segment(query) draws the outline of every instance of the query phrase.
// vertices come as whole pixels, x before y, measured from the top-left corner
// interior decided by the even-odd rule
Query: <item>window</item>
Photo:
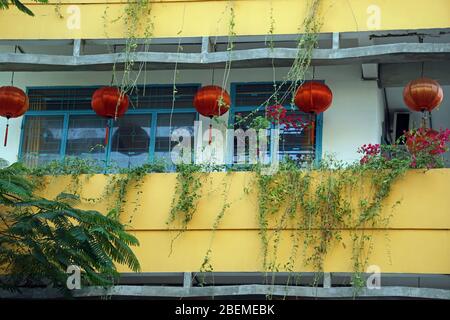
[[[244,135],[244,141],[239,141],[240,137],[239,139],[235,134],[234,139],[234,143],[233,148],[234,146],[233,157],[233,163],[240,163],[244,162],[246,163],[250,163],[250,159],[249,152],[250,148],[249,145],[250,139]],[[251,118],[259,116],[264,116],[264,111],[255,112],[251,115],[251,111],[243,111],[237,113],[244,119],[246,119],[238,124],[234,124],[234,130],[242,129],[244,132],[250,129]],[[238,152],[238,147],[239,143],[243,144],[245,150],[243,154],[244,158],[239,159]],[[266,156],[270,157],[270,131],[267,131],[267,151]],[[256,154],[260,150],[255,150]],[[259,136],[257,139],[259,140]]]
[[[104,146],[105,144],[104,140],[107,122],[107,120],[96,115],[76,115],[69,117],[69,121],[67,138],[65,156],[74,156],[82,158],[89,158],[94,159],[100,162],[105,159],[105,150]]]
[[[142,165],[150,160],[149,155],[151,137],[151,123],[152,115],[148,114],[138,115],[132,115],[126,114],[116,122],[112,130],[112,141],[110,161],[113,165],[121,167],[129,167]]]
[[[317,116],[300,112],[296,107],[292,108],[290,105],[292,88],[290,83],[277,83],[278,90],[277,98],[285,97],[283,106],[287,109],[287,114],[301,118],[303,122],[314,124],[314,126],[307,128],[302,128],[286,127],[284,124],[279,126],[280,133],[279,148],[278,152],[280,160],[288,157],[297,161],[301,161],[306,157],[318,159],[320,156],[322,119],[321,115]],[[268,100],[271,104],[275,104],[273,95],[274,91],[274,87],[273,83],[245,83],[241,84],[232,84],[232,95],[233,99],[231,113],[230,121],[234,121],[238,113],[244,118],[252,113],[251,117],[242,123],[233,127],[236,129],[240,128],[244,130],[248,129],[250,125],[251,119],[257,116],[264,116],[264,105]],[[237,139],[235,136],[234,141],[233,163],[237,163]],[[270,138],[268,138],[268,150],[269,155],[275,152],[270,144]],[[248,139],[246,139],[246,158],[248,161]],[[276,128],[272,124],[270,128]],[[255,110],[259,107],[259,111]]]
[[[60,159],[61,155],[62,136],[64,117],[62,116],[27,116],[24,125],[22,141],[22,159],[28,164],[32,166],[36,166],[49,161]]]
[[[155,159],[161,159],[166,160],[166,163],[171,163],[170,158],[170,152],[177,143],[176,141],[171,141],[171,133],[175,130],[181,127],[185,127],[189,132],[191,139],[190,143],[191,149],[191,155],[195,154],[194,153],[194,122],[196,119],[196,114],[190,113],[179,113],[171,115],[167,114],[159,114],[157,124],[155,150]]]
[[[141,165],[159,158],[170,160],[170,149],[176,142],[169,142],[171,132],[180,127],[185,127],[193,134],[194,122],[197,118],[197,114],[192,104],[193,99],[199,85],[178,85],[173,108],[172,86],[144,86],[137,87],[129,94],[130,100],[130,107],[126,114],[115,121],[97,116],[91,108],[91,96],[97,88],[33,88],[28,90],[28,95],[30,99],[30,109],[25,115],[22,135],[20,157],[22,161],[31,166],[36,166],[54,160],[61,160],[65,157],[76,157],[93,159],[102,164],[125,168]],[[105,144],[105,138],[106,128],[108,124],[110,128],[108,144]],[[193,140],[191,142],[192,150],[194,150]]]

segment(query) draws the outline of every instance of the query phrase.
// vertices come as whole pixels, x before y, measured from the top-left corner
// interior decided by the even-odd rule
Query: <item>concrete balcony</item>
[[[177,173],[154,173],[146,175],[136,186],[130,183],[126,195],[120,219],[140,241],[140,246],[134,249],[144,273],[163,272],[198,272],[210,244],[212,249],[211,262],[215,272],[263,272],[260,230],[258,223],[258,200],[254,174],[249,172],[221,173],[202,173],[202,186],[196,212],[184,231],[172,242],[181,229],[179,223],[167,224],[177,181]],[[373,248],[367,265],[378,265],[382,273],[425,274],[450,274],[450,199],[448,192],[450,169],[434,169],[429,171],[412,170],[394,184],[390,194],[384,203],[381,216],[393,215],[387,227],[367,228],[363,231],[372,237]],[[105,212],[113,205],[114,197],[105,197],[105,187],[112,184],[110,175],[79,176],[80,198],[98,199],[92,202],[84,201],[79,207]],[[331,247],[324,261],[324,272],[341,273],[352,272],[350,230],[342,230],[343,243]],[[65,190],[73,189],[74,183],[70,176],[46,177],[48,184],[42,192],[50,199]],[[282,229],[277,261],[282,266],[287,262],[291,248],[291,228]],[[229,205],[212,238],[214,221],[223,208],[225,201]],[[312,267],[303,265],[300,253],[296,265],[296,272],[313,272]],[[268,233],[276,231],[277,225],[274,220],[269,222]],[[120,268],[120,272],[129,272],[124,268]]]

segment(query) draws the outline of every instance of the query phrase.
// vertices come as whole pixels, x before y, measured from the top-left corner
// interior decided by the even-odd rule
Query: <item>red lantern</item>
[[[128,109],[129,103],[129,99],[127,95],[123,93],[116,87],[102,87],[94,92],[91,103],[93,110],[100,116],[112,119],[116,119],[126,113]],[[107,145],[109,136],[109,123],[106,127],[105,140],[105,146]]]
[[[210,86],[205,86],[199,89],[194,98],[193,104],[197,111],[202,115],[211,118],[215,116],[220,116],[224,114],[228,111],[230,107],[231,101],[229,94],[222,88],[218,86],[212,85],[208,85]],[[210,124],[209,131],[209,144],[211,144],[212,138],[212,124]]]
[[[300,86],[297,90],[294,101],[299,110],[308,113],[321,113],[328,109],[332,102],[333,97],[332,92],[328,86],[320,82],[314,81],[309,81]]]
[[[329,108],[332,102],[333,95],[332,92],[328,86],[320,82],[314,81],[310,81],[301,85],[297,90],[295,96],[294,101],[299,110],[306,113],[313,113],[318,114],[323,112]],[[310,127],[310,134],[313,146],[315,142],[314,133],[315,135],[315,121],[313,120]]]
[[[14,118],[22,116],[28,109],[29,105],[29,100],[27,96],[24,91],[16,87],[12,86],[5,86],[0,88],[0,116],[5,117],[9,120],[10,118]],[[7,144],[8,132],[9,127],[9,123],[7,122],[4,141],[4,146],[8,145]]]
[[[230,96],[225,90],[218,86],[211,85],[205,86],[199,89],[194,98],[194,106],[199,113],[204,116],[211,118],[215,116],[220,116],[227,112],[229,109],[231,102]]]
[[[413,111],[421,111],[419,112],[431,111],[440,105],[443,99],[443,91],[441,87],[437,81],[431,79],[425,78],[419,78],[408,83],[403,92],[403,96],[405,104]]]

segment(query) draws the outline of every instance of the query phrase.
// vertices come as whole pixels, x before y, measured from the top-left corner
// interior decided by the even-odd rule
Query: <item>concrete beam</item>
[[[422,63],[417,62],[415,63],[391,64],[390,63],[384,64],[380,66],[380,85],[383,87],[404,87],[410,80],[421,77]],[[436,79],[441,85],[450,85],[450,58],[449,60],[440,62],[434,61],[425,62],[423,68],[425,77]]]
[[[323,274],[324,279],[323,280],[323,288],[331,288],[332,282],[331,278],[331,274],[327,272]]]
[[[80,39],[74,39],[73,46],[73,56],[75,57],[79,57],[80,55],[81,50],[81,46],[82,40]]]
[[[190,272],[186,272],[184,273],[183,284],[183,288],[188,288],[192,287],[192,273]]]
[[[335,50],[340,48],[340,36],[339,32],[334,32],[332,36],[332,49],[334,49]]]
[[[109,296],[120,297],[179,297],[177,298],[198,297],[234,296],[259,295],[285,296],[313,298],[354,298],[356,293],[354,288],[350,287],[336,287],[327,288],[271,285],[237,285],[233,286],[185,287],[151,286],[114,286],[109,288],[97,287],[88,287],[72,291],[73,297],[80,298]],[[408,298],[437,299],[450,300],[450,290],[423,288],[397,287],[383,287],[379,289],[373,289],[361,288],[356,296],[358,298]],[[21,289],[21,292],[12,292],[5,290],[0,290],[0,298],[15,299],[45,299],[64,298],[63,294],[59,289],[52,288],[48,289]]]
[[[289,65],[297,55],[297,49],[291,48],[257,48],[259,49],[236,50],[230,53],[225,51],[219,52],[186,53],[164,52],[136,52],[132,59],[137,63],[144,62],[154,64],[150,68],[159,69],[165,69],[172,64],[178,63],[179,66],[186,68],[197,68],[224,65],[230,58],[234,63],[234,67],[253,67],[270,66],[272,59],[281,64]],[[338,49],[315,49],[312,58],[312,63],[318,65],[366,63],[386,63],[424,61],[424,60],[437,61],[450,59],[450,43],[443,44],[419,43],[400,43],[362,47]],[[127,58],[126,54],[122,53],[70,56],[33,54],[1,53],[0,58],[0,71],[43,71],[66,70],[97,70],[102,67],[107,70],[115,62],[119,64],[126,62]]]

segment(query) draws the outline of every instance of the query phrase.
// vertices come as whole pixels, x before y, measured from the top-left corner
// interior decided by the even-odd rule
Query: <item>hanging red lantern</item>
[[[228,111],[230,107],[231,101],[229,94],[222,88],[218,86],[212,85],[202,87],[198,90],[194,98],[193,104],[197,111],[202,115],[206,117],[212,118],[216,116],[220,116],[224,114]],[[212,138],[212,124],[210,124],[209,131],[209,144],[211,144]]]
[[[4,141],[4,145],[6,148],[7,142],[9,125],[8,121],[10,118],[14,118],[22,116],[29,108],[29,101],[28,97],[23,90],[13,86],[5,86],[0,88],[0,116],[7,118],[7,122]]]
[[[294,101],[299,110],[306,113],[313,113],[318,114],[323,112],[329,108],[332,102],[333,96],[332,92],[328,86],[321,82],[315,81],[308,81],[300,86],[297,90],[295,96]],[[313,120],[310,126],[310,135],[313,146],[315,142],[315,121]]]
[[[441,87],[437,81],[427,78],[419,78],[408,83],[403,91],[403,98],[406,105],[413,111],[425,112],[426,111],[431,111],[440,105],[443,99],[443,91]]]
[[[300,86],[297,90],[294,101],[299,110],[306,113],[314,113],[316,114],[321,113],[328,109],[331,105],[333,96],[332,92],[328,86],[320,82],[314,81],[309,81]]]
[[[193,104],[197,111],[202,115],[211,118],[215,116],[220,116],[226,113],[229,109],[231,102],[230,96],[225,90],[218,86],[212,85],[208,85],[210,86],[205,86],[199,89],[195,95]]]
[[[92,109],[100,116],[115,120],[127,112],[129,104],[129,99],[127,95],[123,93],[116,87],[102,87],[94,92],[91,102]],[[109,136],[109,123],[107,123],[105,137],[105,146],[107,145]]]

